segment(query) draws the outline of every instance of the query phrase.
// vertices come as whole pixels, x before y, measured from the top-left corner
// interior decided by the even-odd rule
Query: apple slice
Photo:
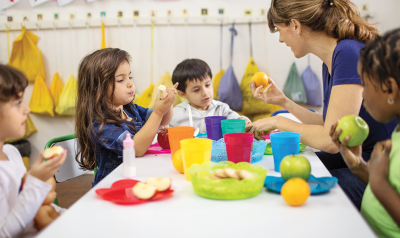
[[[142,183],[137,183],[133,188],[133,193],[137,198],[145,200],[152,198],[156,193],[157,192],[157,188],[151,185],[146,184]]]
[[[45,150],[44,149],[43,155],[44,159],[49,160],[47,159],[51,159],[60,154],[64,152],[64,151],[63,147],[59,146],[54,146],[50,148],[49,148]]]
[[[169,178],[147,178],[146,181],[147,184],[153,186],[157,188],[157,190],[161,192],[164,191],[168,190],[171,186],[171,179]]]

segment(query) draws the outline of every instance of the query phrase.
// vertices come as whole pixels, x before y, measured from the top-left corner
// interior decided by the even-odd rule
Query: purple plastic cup
[[[227,117],[223,116],[211,116],[205,118],[206,129],[207,131],[207,136],[209,139],[216,140],[223,138],[222,132],[221,121],[227,119]]]

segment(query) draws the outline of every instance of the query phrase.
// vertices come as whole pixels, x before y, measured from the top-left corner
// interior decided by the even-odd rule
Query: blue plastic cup
[[[281,132],[279,133],[274,133],[270,135],[273,154],[274,164],[274,169],[276,172],[280,172],[280,164],[283,158],[288,155],[295,154],[299,154],[300,140],[300,135],[299,133],[291,132]]]
[[[223,116],[209,116],[211,117],[206,117],[205,120],[206,127],[208,139],[217,140],[223,138],[221,125],[221,121],[227,119],[227,117]]]

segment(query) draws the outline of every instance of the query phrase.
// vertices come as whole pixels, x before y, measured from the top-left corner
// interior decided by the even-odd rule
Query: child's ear
[[[387,91],[389,95],[390,98],[393,99],[400,97],[399,92],[400,94],[398,85],[396,81],[393,77],[389,77],[387,81]]]
[[[177,90],[179,96],[180,96],[185,99],[187,99],[186,94],[179,90]]]

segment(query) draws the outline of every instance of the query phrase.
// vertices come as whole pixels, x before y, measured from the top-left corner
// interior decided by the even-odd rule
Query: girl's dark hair
[[[365,42],[372,40],[376,36],[380,34],[376,27],[370,24],[361,17],[357,8],[353,3],[348,0],[271,0],[271,6],[268,12],[268,23],[271,33],[277,32],[274,24],[283,23],[288,26],[290,23],[291,19],[296,19],[303,25],[305,25],[313,31],[320,32],[324,32],[328,35],[338,40],[338,42],[344,39],[354,39]]]
[[[115,86],[115,73],[121,63],[125,62],[129,63],[131,56],[125,51],[114,48],[108,48],[106,49],[98,50],[91,54],[84,57],[80,63],[78,71],[78,94],[75,119],[76,123],[75,129],[78,142],[78,152],[76,156],[76,160],[83,169],[90,170],[94,170],[97,166],[95,153],[97,145],[97,140],[102,129],[106,123],[112,123],[119,126],[126,121],[120,118],[121,110],[116,111],[111,109],[112,102]],[[96,121],[101,123],[99,130],[95,132],[93,124]],[[132,125],[126,124],[130,129],[135,131]]]
[[[373,78],[379,81],[382,89],[382,85],[384,84],[388,87],[388,83],[387,79],[391,77],[395,79],[398,86],[400,87],[400,28],[395,30],[388,32],[382,36],[377,36],[374,40],[370,42],[361,50],[360,55],[361,73],[360,77],[363,78],[363,76],[367,75],[369,79]]]
[[[7,102],[15,98],[15,99],[19,99],[20,97],[20,93],[24,91],[28,84],[28,81],[25,75],[20,71],[10,66],[0,64],[0,102]]]
[[[172,79],[173,84],[177,83],[178,82],[179,84],[177,88],[179,90],[185,93],[186,87],[187,87],[186,82],[189,81],[199,80],[202,81],[208,76],[211,80],[212,78],[212,73],[210,68],[207,63],[202,60],[198,59],[186,59],[177,65],[173,72]]]

